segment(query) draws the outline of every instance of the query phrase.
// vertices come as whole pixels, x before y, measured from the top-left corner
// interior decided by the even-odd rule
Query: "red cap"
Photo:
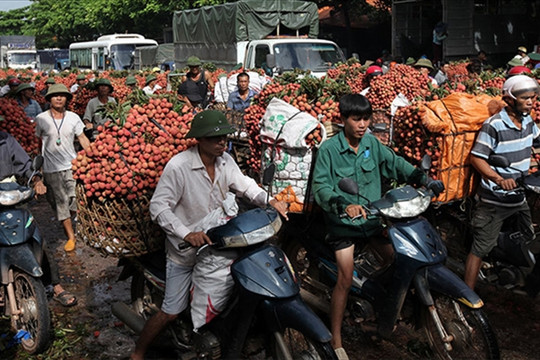
[[[528,68],[524,66],[515,66],[510,69],[508,73],[510,75],[516,75],[524,73],[531,73],[531,70]]]
[[[381,67],[376,65],[369,66],[366,72],[367,75],[381,75],[382,73],[383,72]]]
[[[11,86],[17,86],[21,84],[21,81],[18,79],[17,78],[13,78],[8,81],[8,85]]]

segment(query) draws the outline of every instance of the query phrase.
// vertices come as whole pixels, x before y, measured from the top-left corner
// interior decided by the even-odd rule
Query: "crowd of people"
[[[221,111],[203,110],[194,117],[187,137],[198,139],[197,146],[181,152],[171,159],[165,168],[150,203],[151,216],[167,234],[167,264],[165,297],[160,311],[147,322],[130,358],[141,359],[154,338],[188,306],[192,274],[197,271],[195,249],[211,242],[205,232],[194,230],[194,224],[222,205],[228,192],[240,193],[257,206],[272,206],[287,220],[287,204],[269,198],[256,182],[243,174],[231,156],[227,154],[227,135],[235,131]],[[341,329],[353,272],[354,245],[370,241],[385,261],[392,261],[393,251],[389,243],[381,240],[384,236],[380,224],[367,219],[363,203],[357,203],[358,197],[348,197],[339,191],[336,167],[349,173],[355,173],[360,190],[366,199],[377,200],[381,195],[381,177],[389,177],[442,191],[442,181],[428,181],[424,174],[377,140],[368,130],[373,110],[365,95],[369,90],[369,85],[362,94],[345,95],[338,101],[343,130],[321,146],[313,173],[313,190],[315,202],[325,211],[328,230],[328,242],[334,251],[338,268],[337,283],[332,294],[331,309],[332,343],[340,359],[349,359],[341,341]],[[538,83],[524,74],[540,63],[520,45],[517,55],[508,62],[508,78],[503,87],[503,98],[507,105],[484,123],[472,152],[472,164],[482,179],[474,220],[474,243],[466,263],[465,281],[474,290],[481,260],[493,247],[504,219],[519,214],[524,231],[532,231],[530,211],[523,197],[501,198],[495,187],[510,191],[516,187],[515,173],[499,174],[487,162],[488,155],[495,153],[508,154],[519,169],[528,170],[529,150],[540,133],[529,114],[539,92]],[[34,181],[37,194],[45,195],[66,235],[64,250],[69,253],[77,247],[73,222],[77,209],[71,162],[76,156],[75,141],[85,150],[98,135],[98,127],[104,123],[101,109],[109,103],[115,103],[114,88],[108,79],[100,78],[92,81],[98,95],[89,101],[83,119],[66,108],[77,91],[88,85],[88,78],[82,73],[70,89],[49,79],[43,94],[48,104],[43,108],[33,99],[34,85],[12,77],[0,91],[3,96],[14,96],[36,127],[36,135],[42,140],[43,170]],[[230,77],[221,78],[214,84],[210,73],[203,69],[201,60],[194,56],[188,59],[189,70],[178,87],[178,95],[190,106],[206,108],[212,97],[234,111],[244,111],[269,79],[256,73],[241,71]],[[10,135],[0,131],[0,182],[12,176],[28,175],[29,158]],[[446,80],[446,64],[442,58],[436,59],[437,65],[425,57],[417,59],[409,58],[406,62],[431,79],[433,86],[441,86]],[[76,297],[61,287],[54,257],[47,256],[55,299],[67,307],[77,304]],[[390,56],[367,65],[367,84],[375,77],[384,74],[393,64]],[[480,50],[468,70],[474,72],[489,68],[486,53]],[[157,76],[152,73],[146,77],[143,92],[149,96],[162,88],[156,84]],[[138,80],[128,75],[126,85],[136,89]],[[364,218],[359,221],[350,221],[359,216]]]

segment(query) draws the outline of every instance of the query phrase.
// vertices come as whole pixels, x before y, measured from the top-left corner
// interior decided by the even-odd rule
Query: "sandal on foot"
[[[60,293],[56,295],[53,296],[53,299],[58,302],[62,305],[66,307],[70,307],[76,305],[77,303],[77,298],[72,294],[66,290],[65,290]]]
[[[68,239],[64,247],[64,249],[66,252],[70,252],[74,250],[75,250],[75,240],[71,239]]]
[[[339,360],[349,360],[349,358],[346,352],[343,347],[339,347],[341,348],[334,349],[336,355],[338,359]]]

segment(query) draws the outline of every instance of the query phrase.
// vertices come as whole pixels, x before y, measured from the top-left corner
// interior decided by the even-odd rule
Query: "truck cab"
[[[295,69],[308,70],[316,77],[321,77],[325,75],[327,70],[339,62],[345,62],[344,56],[341,50],[334,42],[326,40],[306,38],[269,38],[259,40],[247,41],[238,43],[238,59],[243,59],[244,67],[249,69],[256,68],[263,68],[267,74],[271,76],[280,74],[286,71],[291,71]],[[275,66],[273,69],[268,66],[267,61],[267,55],[271,55],[275,61]]]
[[[26,68],[37,69],[37,50],[7,50],[7,67],[14,69],[28,69]]]

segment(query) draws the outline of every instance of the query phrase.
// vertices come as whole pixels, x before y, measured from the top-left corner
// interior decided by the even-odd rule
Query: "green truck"
[[[270,74],[274,74],[295,69],[310,70],[314,76],[321,76],[336,63],[345,61],[342,51],[333,41],[318,39],[319,26],[318,9],[315,3],[303,1],[242,0],[236,2],[175,12],[173,18],[174,60],[177,68],[184,68],[188,57],[195,55],[205,62],[212,62],[217,66],[230,70],[240,62],[246,69],[263,68]]]

